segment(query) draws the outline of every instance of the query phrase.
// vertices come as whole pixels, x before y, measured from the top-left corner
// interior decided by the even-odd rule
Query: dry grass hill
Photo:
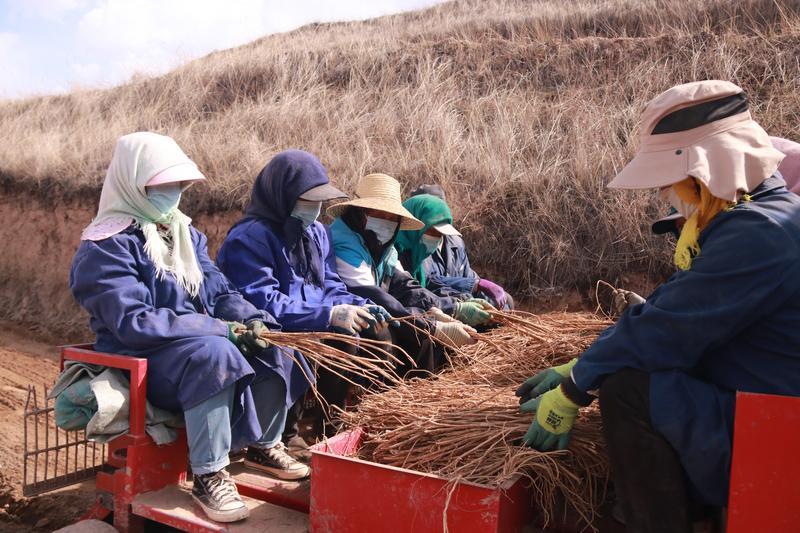
[[[163,76],[134,80],[120,87],[0,103],[0,207],[4,219],[0,229],[0,317],[40,324],[71,339],[83,336],[85,321],[66,289],[66,276],[80,230],[93,216],[106,166],[117,136],[139,129],[171,134],[211,179],[207,185],[191,189],[183,208],[211,238],[212,253],[237,215],[256,174],[275,152],[293,146],[318,154],[335,182],[351,192],[359,175],[377,170],[395,175],[409,188],[426,181],[443,184],[477,266],[522,295],[538,297],[557,289],[589,288],[598,277],[617,283],[661,276],[670,271],[668,242],[648,235],[648,221],[664,208],[650,195],[608,191],[603,186],[634,152],[636,119],[647,100],[675,83],[710,78],[730,79],[748,90],[756,117],[771,134],[800,138],[800,2],[788,0],[526,0],[457,0],[427,10],[361,22],[313,25],[201,58]]]

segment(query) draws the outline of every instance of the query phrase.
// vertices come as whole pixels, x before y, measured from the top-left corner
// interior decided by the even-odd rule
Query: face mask
[[[672,186],[667,188],[667,189],[660,192],[662,199],[670,203],[670,205],[676,209],[676,211],[688,220],[693,215],[697,209],[696,205],[688,203],[681,199]]]
[[[442,237],[436,237],[425,234],[423,234],[421,242],[425,247],[427,253],[432,254],[437,250],[442,241]]]
[[[392,240],[399,224],[393,221],[367,216],[366,219],[365,230],[373,232],[380,243],[385,244]]]
[[[181,183],[172,183],[159,186],[146,187],[146,194],[152,206],[162,214],[168,213],[179,204],[182,188]]]
[[[304,229],[306,229],[316,221],[321,212],[322,202],[302,202],[298,201],[291,213],[291,216],[300,220]]]

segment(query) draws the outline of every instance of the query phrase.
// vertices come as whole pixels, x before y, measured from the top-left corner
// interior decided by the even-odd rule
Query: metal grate
[[[95,473],[103,468],[106,455],[106,445],[88,441],[84,431],[66,431],[55,426],[53,401],[47,398],[46,386],[40,400],[35,386],[29,386],[24,413],[24,444],[23,495],[33,496],[74,484],[94,477]]]

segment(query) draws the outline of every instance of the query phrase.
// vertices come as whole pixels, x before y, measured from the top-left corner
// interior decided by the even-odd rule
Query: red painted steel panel
[[[311,500],[310,516],[312,531],[323,533],[333,532],[340,533],[389,530],[393,531],[426,532],[444,531],[444,509],[447,508],[447,530],[466,533],[509,532],[518,531],[530,521],[532,510],[530,497],[521,479],[504,487],[506,493],[492,487],[466,483],[452,485],[442,478],[405,469],[386,466],[336,454],[336,451],[351,451],[357,448],[361,435],[346,433],[313,448]]]
[[[800,398],[739,392],[737,393],[727,533],[743,533],[764,532],[777,533],[800,532],[800,462],[797,458],[800,447]]]

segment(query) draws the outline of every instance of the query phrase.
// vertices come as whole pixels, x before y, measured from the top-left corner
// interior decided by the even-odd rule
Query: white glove
[[[449,346],[460,347],[478,342],[471,334],[477,334],[476,330],[469,326],[457,321],[450,322],[437,322],[435,325],[434,338]]]
[[[376,324],[377,321],[373,315],[365,308],[348,304],[335,305],[331,310],[330,319],[330,327],[354,335]]]
[[[432,307],[428,309],[428,314],[438,322],[454,322],[456,319],[451,316],[446,314],[442,310],[437,307]]]
[[[619,314],[623,313],[627,307],[634,305],[645,303],[646,299],[634,292],[621,289],[616,289],[614,297],[614,305],[615,311]]]

